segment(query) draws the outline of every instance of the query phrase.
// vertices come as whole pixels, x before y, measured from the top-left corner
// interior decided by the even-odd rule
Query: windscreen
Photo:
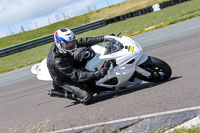
[[[118,41],[114,39],[110,38],[106,38],[105,37],[104,42],[103,44],[106,49],[105,55],[106,54],[111,54],[119,51],[123,49],[124,48],[122,44]]]

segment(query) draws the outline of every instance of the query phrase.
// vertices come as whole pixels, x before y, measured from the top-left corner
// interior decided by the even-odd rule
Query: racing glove
[[[107,73],[110,67],[110,62],[105,62],[102,68],[94,73],[94,76],[96,80],[100,80],[99,79],[104,77]]]

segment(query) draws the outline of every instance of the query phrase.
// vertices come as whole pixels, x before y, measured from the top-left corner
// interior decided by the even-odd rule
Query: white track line
[[[176,113],[182,112],[195,110],[199,110],[200,108],[200,106],[195,106],[197,107],[192,107],[180,109],[169,111],[156,113],[150,114],[139,116],[132,117],[121,119],[111,121],[98,123],[94,124],[87,125],[83,126],[76,127],[65,129],[55,131],[49,132],[46,133],[60,133],[69,131],[73,131],[87,128],[92,128],[98,126],[107,125],[116,123],[128,121],[133,120],[142,119],[152,117],[163,115],[166,115]]]

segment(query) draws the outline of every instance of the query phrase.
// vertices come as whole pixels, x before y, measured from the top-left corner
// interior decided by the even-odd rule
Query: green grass
[[[51,44],[47,44],[47,45],[40,46],[35,48],[18,53],[8,56],[1,58],[0,59],[0,73],[2,73],[10,71],[26,66],[33,64],[34,64],[41,61],[45,58],[46,58],[47,55],[50,48]]]
[[[131,34],[135,32],[143,30],[151,26],[166,24],[166,23],[171,24],[188,19],[198,16],[200,16],[200,0],[192,0],[188,2],[187,2],[171,7],[166,8],[160,11],[137,17],[128,19],[127,20],[112,24],[109,25],[96,30],[91,31],[78,35],[77,38],[81,37],[105,35],[112,33],[116,33],[122,32],[123,35],[126,35]],[[25,66],[39,62],[47,56],[50,47],[52,43],[46,45],[35,48],[28,50],[15,54],[1,58],[0,59],[0,73],[6,72],[12,70]]]
[[[90,22],[90,18],[86,15],[81,15],[83,16],[76,17],[72,19],[66,20],[68,21],[63,21],[53,24],[50,25],[45,27],[30,31],[22,33],[21,33],[14,35],[2,38],[0,38],[0,49],[3,48],[20,43],[37,38],[54,33],[57,29],[60,29],[62,27],[66,27],[70,28],[84,24]]]
[[[166,8],[158,12],[156,12],[145,15],[138,17],[133,18],[106,26],[102,28],[98,29],[94,31],[90,31],[81,35],[77,36],[84,37],[88,36],[105,35],[111,33],[117,33],[122,32],[123,35],[127,35],[135,32],[143,30],[146,28],[157,25],[167,24],[171,24],[188,19],[192,18],[196,16],[200,16],[200,0],[194,0],[184,3],[171,7]]]
[[[183,129],[178,129],[172,132],[169,133],[200,133],[200,126],[196,126],[198,127],[194,127],[189,129],[184,129],[182,128]]]
[[[110,18],[119,15],[129,12],[133,11],[152,5],[156,3],[160,3],[167,0],[129,0],[129,1],[121,3],[108,7],[95,11],[76,17],[63,21],[50,25],[45,27],[30,31],[2,38],[0,38],[0,49],[3,48],[30,40],[54,33],[57,29],[65,27],[70,28],[78,26],[84,24],[94,21],[99,20],[105,18]]]

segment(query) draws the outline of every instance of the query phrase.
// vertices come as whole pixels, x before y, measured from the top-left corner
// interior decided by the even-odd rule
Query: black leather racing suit
[[[47,60],[47,66],[49,70],[51,76],[53,80],[53,83],[54,89],[58,89],[60,88],[65,89],[73,94],[74,94],[79,98],[91,97],[90,91],[85,87],[84,82],[94,78],[95,76],[95,72],[89,72],[81,71],[77,65],[79,63],[73,58],[75,57],[68,54],[63,54],[59,53],[58,49],[54,43],[50,49]],[[104,38],[102,37],[89,37],[87,38],[83,38],[77,39],[77,46],[79,47],[77,48],[87,46],[85,47],[91,46],[98,43],[103,42]]]

